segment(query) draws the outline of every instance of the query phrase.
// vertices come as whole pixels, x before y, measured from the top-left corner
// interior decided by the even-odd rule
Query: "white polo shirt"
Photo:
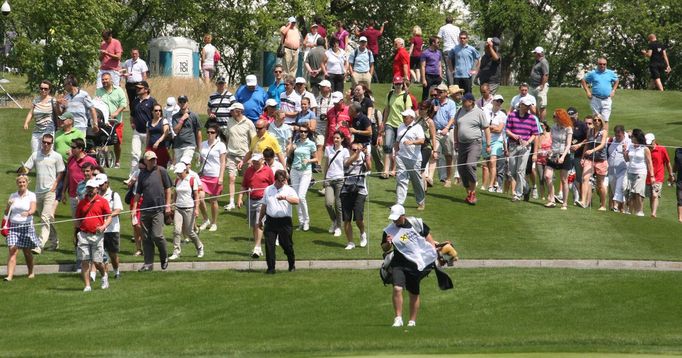
[[[146,63],[143,59],[139,58],[134,62],[132,58],[125,61],[123,66],[126,70],[129,75],[126,80],[126,82],[131,83],[135,83],[139,82],[143,80],[143,74],[149,71],[148,67]]]
[[[274,184],[272,184],[265,189],[264,196],[261,200],[262,204],[266,205],[266,214],[271,217],[276,218],[292,217],[292,205],[286,200],[277,199],[277,196],[282,195],[289,197],[298,197],[296,191],[290,186],[285,184],[278,190]]]
[[[399,149],[397,155],[403,158],[417,161],[421,161],[421,145],[410,144],[410,145],[403,144],[407,141],[413,141],[425,138],[424,132],[422,126],[413,121],[409,127],[404,124],[404,123],[399,126],[397,133],[397,138],[400,138]]]
[[[109,187],[106,192],[101,196],[107,200],[112,211],[112,212],[117,209],[123,210],[122,202],[119,194],[112,191]],[[111,224],[105,229],[105,233],[120,232],[120,220],[119,215],[115,215],[117,216],[112,216]]]

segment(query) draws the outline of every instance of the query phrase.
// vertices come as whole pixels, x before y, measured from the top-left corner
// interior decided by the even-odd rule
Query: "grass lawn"
[[[415,328],[392,329],[391,288],[382,286],[375,270],[331,270],[303,271],[266,276],[261,272],[218,271],[197,273],[181,272],[126,273],[105,292],[96,283],[93,292],[82,293],[82,283],[73,275],[40,275],[34,280],[19,278],[3,285],[3,306],[0,324],[6,329],[2,337],[2,356],[72,356],[76,355],[157,356],[203,355],[222,356],[333,356],[356,355],[487,353],[507,352],[682,353],[682,309],[678,302],[682,289],[680,273],[670,272],[597,271],[540,269],[464,269],[451,272],[456,288],[445,292],[438,290],[433,275],[422,282],[422,308]]]
[[[506,195],[481,193],[478,206],[470,207],[463,202],[465,193],[462,187],[446,189],[438,185],[427,193],[427,210],[421,214],[432,228],[436,240],[453,239],[462,258],[529,258],[682,260],[682,241],[679,237],[680,225],[676,219],[675,194],[671,187],[665,187],[658,219],[642,218],[580,209],[571,206],[567,212],[545,209],[538,200],[527,203],[511,203]],[[369,201],[366,208],[366,222],[370,239],[369,248],[344,251],[345,239],[331,237],[327,232],[329,222],[322,198],[313,190],[307,194],[312,219],[310,232],[295,232],[297,256],[301,259],[347,259],[380,257],[379,241],[382,230],[387,223],[387,209],[395,201],[395,181],[369,178]],[[682,112],[680,92],[627,91],[622,89],[615,98],[611,125],[624,124],[628,129],[638,127],[654,132],[663,145],[682,145]],[[6,198],[15,190],[14,171],[29,155],[29,132],[21,128],[27,110],[3,109],[0,113],[0,141],[4,149],[0,154],[0,198]],[[252,246],[244,209],[219,213],[219,232],[200,234],[206,245],[206,260],[247,260]],[[588,113],[588,103],[581,89],[574,88],[551,88],[550,93],[550,108],[576,106],[582,114]],[[61,251],[40,255],[36,263],[73,262],[73,252],[70,245],[70,224],[58,224],[62,242]],[[121,181],[127,177],[129,161],[130,131],[128,126],[124,143],[123,169],[108,171],[113,187],[122,195],[126,192]],[[135,246],[128,240],[131,234],[129,215],[122,218],[123,262],[142,261],[132,255]],[[379,109],[383,107],[387,85],[374,85]],[[71,217],[68,208],[62,205],[58,211],[58,219],[63,220]],[[500,92],[510,101],[517,88],[503,87]],[[406,203],[408,214],[417,214],[413,198],[409,197]],[[192,247],[183,251],[183,260],[196,260]],[[0,251],[0,263],[5,263],[7,253],[4,249]],[[194,109],[201,114],[204,103],[195,105]],[[171,239],[171,230],[167,227],[166,237]],[[226,198],[221,198],[221,206],[226,204]]]

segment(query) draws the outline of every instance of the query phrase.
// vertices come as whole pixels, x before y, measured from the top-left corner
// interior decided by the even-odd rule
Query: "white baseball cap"
[[[646,145],[651,145],[655,139],[655,135],[652,133],[648,133],[645,135],[645,139]]]
[[[388,219],[392,220],[396,220],[400,218],[400,216],[404,215],[405,214],[405,210],[403,206],[399,204],[396,204],[391,207],[390,212],[390,216],[389,214]]]
[[[368,40],[365,36],[361,36],[358,41],[361,42],[367,42]]]
[[[98,174],[93,178],[98,182],[98,186],[108,182],[108,178],[106,174],[102,173]]]
[[[538,46],[531,52],[534,53],[544,53],[544,51],[543,47]]]
[[[170,96],[172,97],[168,97],[166,101],[166,108],[167,110],[171,110],[174,109],[177,103],[175,97]]]
[[[415,118],[416,116],[415,111],[409,108],[407,109],[400,114],[404,117],[406,117],[407,116]]]
[[[257,84],[257,77],[254,75],[250,75],[246,76],[246,85],[249,86],[256,86]]]
[[[323,80],[319,83],[319,87],[331,87],[331,84],[329,80]]]
[[[179,174],[177,173],[182,173],[187,169],[187,165],[181,161],[174,166],[174,173]]]
[[[99,187],[99,182],[97,180],[93,178],[94,179],[89,179],[86,183],[86,187]]]
[[[235,109],[239,109],[244,110],[244,105],[238,102],[234,102],[228,109],[230,111],[231,111]]]
[[[524,96],[520,101],[520,103],[529,106],[534,105],[534,103],[530,96]]]
[[[252,161],[258,161],[262,159],[263,159],[263,155],[261,153],[257,152],[253,153],[250,159]]]
[[[266,100],[265,105],[265,107],[276,107],[277,105],[277,101],[275,99],[269,98],[271,99]]]
[[[305,78],[301,77],[297,77],[295,80],[295,84],[305,84],[306,82]]]
[[[343,101],[343,97],[344,97],[342,93],[337,91],[338,92],[333,92],[331,95],[331,100],[332,104],[336,104],[342,101]]]
[[[504,99],[502,95],[498,94],[497,94],[493,96],[493,101],[498,101],[498,100],[502,102],[504,102]]]
[[[292,16],[288,18],[288,22],[292,23],[296,23],[297,22],[295,17],[293,16]]]

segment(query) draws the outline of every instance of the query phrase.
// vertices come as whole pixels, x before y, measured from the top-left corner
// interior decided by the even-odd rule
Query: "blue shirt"
[[[316,119],[316,115],[313,111],[309,109],[307,113],[299,112],[298,117],[297,115],[296,123],[297,125],[301,125],[305,124],[309,122],[313,119]]]
[[[585,77],[585,81],[592,86],[592,95],[599,97],[610,97],[613,89],[613,85],[618,79],[617,74],[611,70],[607,69],[602,72],[595,70],[588,73]]]
[[[264,106],[267,98],[267,94],[261,86],[256,86],[252,92],[246,85],[242,85],[237,91],[235,95],[236,100],[244,105],[244,115],[252,121],[254,122],[258,120],[263,111]]]
[[[370,71],[370,65],[374,63],[374,59],[373,54],[366,47],[364,52],[359,49],[352,51],[349,58],[349,62],[352,66],[354,71],[360,73],[366,73]],[[355,55],[357,51],[357,58]]]
[[[455,102],[448,98],[444,104],[440,104],[438,101],[433,105],[440,106],[433,119],[437,130],[442,130],[446,126],[450,119],[454,118],[457,110],[457,106]]]
[[[454,78],[471,78],[471,74],[468,72],[473,69],[476,61],[480,56],[478,52],[474,47],[467,45],[463,47],[459,44],[450,50],[449,57],[450,61],[455,67]]]
[[[267,93],[268,98],[271,99],[275,99],[277,102],[277,107],[279,110],[280,98],[280,94],[284,92],[285,92],[284,80],[281,80],[278,85],[276,82],[269,86]]]

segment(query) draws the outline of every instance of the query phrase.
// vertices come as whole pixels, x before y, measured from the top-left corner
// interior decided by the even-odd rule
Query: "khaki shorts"
[[[627,173],[627,183],[626,190],[629,198],[633,195],[638,195],[645,198],[645,191],[646,174],[639,174]]]
[[[103,234],[94,234],[83,232],[79,232],[77,236],[78,237],[77,248],[77,258],[81,261],[91,261],[99,263],[103,262],[104,249],[103,238]]]
[[[229,177],[230,176],[235,176],[235,177],[239,174],[239,170],[237,168],[237,164],[243,160],[243,156],[236,156],[228,154],[226,160],[226,165]]]
[[[454,142],[454,137],[449,135],[451,131],[448,132],[448,135],[443,135],[438,131],[436,134],[436,140],[438,141],[440,150],[439,148],[440,153],[442,153],[447,156],[452,156],[453,154]]]
[[[530,88],[529,93],[535,97],[537,106],[539,108],[545,108],[547,105],[547,95],[549,86],[547,82],[543,87],[543,88],[539,90],[535,88]]]
[[[661,198],[662,194],[662,192],[663,184],[659,182],[655,182],[655,183],[648,185],[646,185],[646,197],[650,197],[649,198],[653,197],[657,198]]]

